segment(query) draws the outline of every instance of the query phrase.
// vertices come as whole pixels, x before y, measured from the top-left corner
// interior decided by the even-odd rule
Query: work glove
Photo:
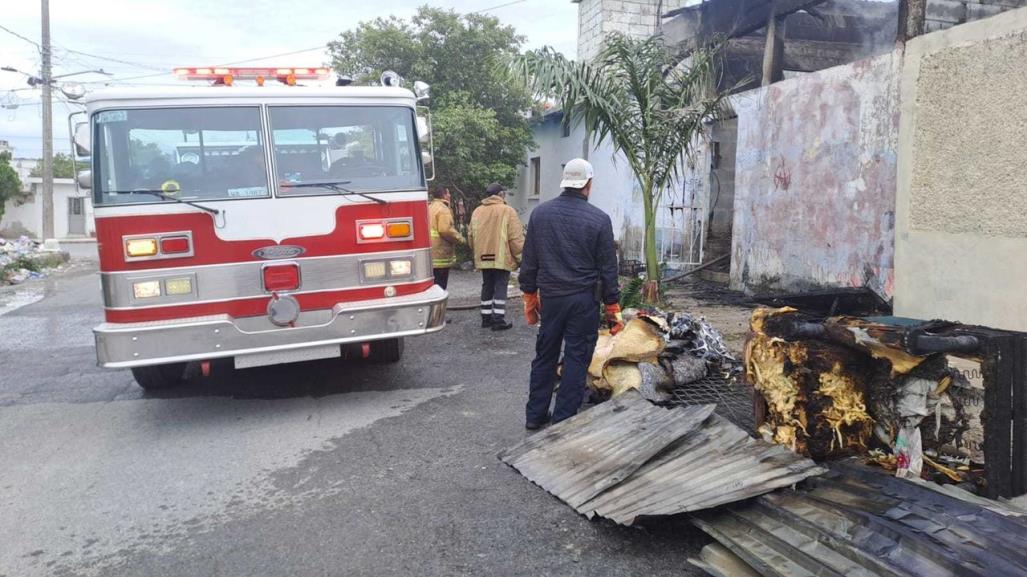
[[[523,293],[524,315],[526,322],[529,326],[537,325],[540,321],[540,315],[541,305],[538,293],[537,291],[533,293]]]
[[[605,319],[611,335],[616,335],[625,327],[620,305],[616,303],[605,305]]]

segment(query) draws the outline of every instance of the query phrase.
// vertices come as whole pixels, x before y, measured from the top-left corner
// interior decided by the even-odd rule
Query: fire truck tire
[[[160,365],[137,367],[132,369],[133,376],[138,385],[145,390],[162,390],[174,387],[182,382],[186,366],[186,362]]]
[[[404,342],[402,338],[391,339],[372,342],[368,360],[373,363],[384,364],[396,363],[401,359],[404,348]]]

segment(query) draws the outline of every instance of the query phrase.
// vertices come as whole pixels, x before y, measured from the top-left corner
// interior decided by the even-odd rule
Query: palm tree
[[[703,122],[720,114],[725,94],[719,93],[716,85],[719,49],[711,48],[692,51],[683,59],[669,51],[661,35],[637,40],[618,33],[607,38],[603,49],[593,62],[572,61],[548,47],[521,55],[514,63],[513,70],[539,96],[558,100],[564,111],[564,123],[583,122],[594,143],[609,139],[616,151],[623,154],[640,184],[644,206],[644,243],[646,274],[643,297],[647,303],[659,302],[660,265],[656,242],[655,215],[662,194],[672,183],[703,136]]]

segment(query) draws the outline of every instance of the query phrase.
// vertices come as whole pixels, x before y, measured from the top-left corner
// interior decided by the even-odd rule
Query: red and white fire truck
[[[434,332],[443,328],[448,294],[432,282],[425,168],[430,160],[430,126],[418,113],[418,102],[427,97],[428,86],[418,82],[413,92],[398,86],[398,77],[387,72],[380,87],[298,86],[297,80],[326,77],[328,70],[285,68],[259,69],[192,68],[175,70],[185,80],[208,80],[213,85],[97,91],[84,99],[88,121],[73,129],[76,145],[91,152],[91,173],[80,175],[79,183],[92,188],[106,321],[94,329],[98,360],[102,367],[131,368],[138,384],[147,389],[173,386],[181,380],[188,362],[199,362],[206,371],[212,359],[232,357],[239,368],[335,357],[352,352],[383,363],[400,360],[403,337]]]

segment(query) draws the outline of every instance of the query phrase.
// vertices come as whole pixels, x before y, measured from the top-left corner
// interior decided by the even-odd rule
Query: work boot
[[[510,329],[514,326],[512,323],[505,320],[505,319],[501,317],[499,318],[493,318],[491,325],[491,329],[494,331],[502,331]]]
[[[539,421],[534,421],[530,420],[526,421],[525,425],[525,429],[531,431],[535,431],[540,429],[544,427],[550,423],[551,419],[551,415],[547,414],[543,420]]]
[[[482,320],[481,327],[484,328],[488,328],[493,326],[493,318],[490,316],[482,316]]]

